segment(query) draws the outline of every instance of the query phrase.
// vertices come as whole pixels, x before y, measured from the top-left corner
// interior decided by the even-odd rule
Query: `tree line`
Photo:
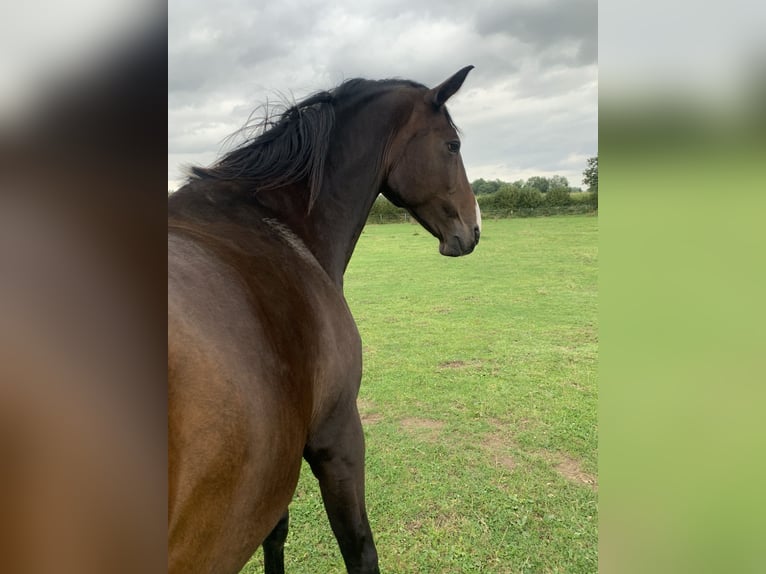
[[[497,179],[489,181],[481,178],[471,182],[471,186],[476,196],[492,194],[502,190],[513,189],[519,192],[525,191],[527,192],[536,191],[542,194],[552,192],[560,194],[564,192],[571,194],[582,192],[582,188],[570,186],[567,178],[560,175],[555,175],[550,177],[538,176],[531,177],[526,180],[521,179],[513,182],[507,182]],[[586,186],[588,192],[597,195],[598,189],[598,155],[587,159],[582,182]]]
[[[534,176],[526,180],[507,182],[497,179],[488,181],[482,178],[472,181],[471,185],[484,217],[522,217],[591,212],[598,210],[598,155],[587,160],[582,182],[586,187],[586,191],[579,187],[571,187],[566,177],[555,175],[550,177]],[[408,220],[408,216],[405,211],[392,205],[383,196],[379,196],[372,208],[368,221],[372,223],[382,223]]]
[[[488,195],[496,192],[501,188],[507,186],[511,186],[520,190],[525,189],[533,189],[542,193],[546,193],[551,190],[565,190],[569,193],[579,192],[583,191],[579,187],[575,188],[570,187],[569,182],[565,176],[555,175],[549,178],[541,176],[535,176],[525,180],[521,179],[511,183],[503,181],[499,179],[488,181],[481,178],[470,183],[475,195]]]

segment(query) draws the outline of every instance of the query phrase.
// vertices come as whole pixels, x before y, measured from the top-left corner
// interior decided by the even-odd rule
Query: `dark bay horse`
[[[194,168],[186,185],[169,197],[168,292],[168,387],[169,573],[236,573],[262,543],[267,574],[283,573],[283,548],[287,530],[287,513],[304,456],[319,482],[326,511],[349,573],[379,573],[377,555],[365,509],[363,432],[356,404],[362,369],[361,339],[343,295],[343,275],[372,205],[379,192],[408,211],[437,239],[443,256],[468,255],[480,240],[480,213],[462,164],[458,134],[444,104],[461,86],[472,66],[467,66],[435,88],[403,80],[349,80],[329,92],[316,93],[265,124],[260,134],[221,158],[212,168]]]

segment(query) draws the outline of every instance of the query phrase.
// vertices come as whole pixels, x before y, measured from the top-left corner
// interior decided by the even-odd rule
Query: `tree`
[[[549,183],[549,191],[560,189],[569,190],[569,184],[567,178],[559,175],[555,175],[550,178]]]
[[[591,204],[598,210],[598,156],[587,159],[586,168],[583,173],[583,183],[588,185],[588,190],[591,194]]]
[[[486,193],[486,181],[482,178],[478,178],[480,179],[475,180],[470,184],[475,195],[481,195]]]
[[[505,183],[498,179],[496,179],[492,181],[488,181],[487,184],[488,193],[494,193],[499,190],[502,185]]]
[[[479,178],[470,184],[475,195],[482,195],[494,193],[505,183],[500,180],[496,179],[492,181],[487,181],[482,178]]]
[[[583,184],[588,185],[588,191],[596,193],[598,192],[598,156],[587,159],[586,168],[583,173]]]
[[[548,191],[550,184],[549,180],[547,178],[540,176],[533,176],[528,179],[525,185],[526,188],[531,189],[537,189],[540,193],[545,193]]]

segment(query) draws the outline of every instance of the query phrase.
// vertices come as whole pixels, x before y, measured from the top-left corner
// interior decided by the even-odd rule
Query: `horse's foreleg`
[[[289,513],[287,510],[272,531],[263,542],[264,564],[265,574],[284,574],[284,545],[287,537],[289,525]]]
[[[324,504],[333,531],[337,540],[349,574],[379,574],[377,554],[367,517],[364,498],[364,439],[359,416],[355,406],[342,416],[337,415],[310,439],[305,451],[305,456],[319,482]]]

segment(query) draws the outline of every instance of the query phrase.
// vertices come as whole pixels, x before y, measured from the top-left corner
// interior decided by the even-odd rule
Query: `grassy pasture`
[[[588,215],[560,217],[485,221],[481,243],[471,256],[455,259],[439,256],[436,240],[416,224],[370,225],[363,232],[346,276],[346,294],[363,338],[365,369],[359,401],[367,442],[367,506],[383,573],[591,573],[597,571],[597,217]],[[291,529],[286,548],[286,570],[290,573],[344,573],[343,563],[323,509],[317,484],[306,464],[291,509]],[[252,574],[263,572],[260,549],[242,572]]]

